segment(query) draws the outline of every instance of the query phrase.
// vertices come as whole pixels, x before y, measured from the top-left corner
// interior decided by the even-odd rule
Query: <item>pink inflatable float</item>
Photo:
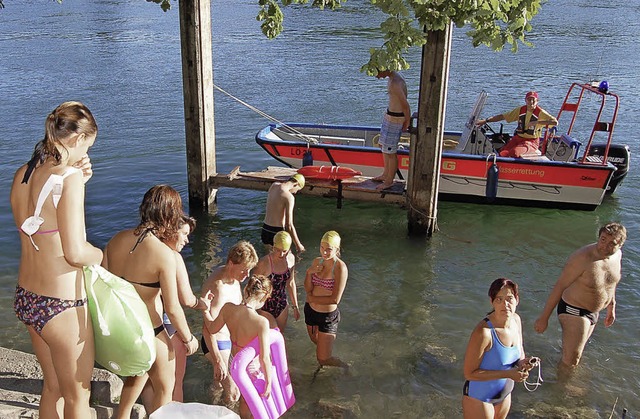
[[[280,417],[296,402],[289,373],[283,336],[279,331],[271,329],[269,333],[272,368],[272,377],[271,394],[266,400],[260,397],[264,390],[265,382],[262,373],[257,374],[248,372],[247,368],[259,353],[259,341],[257,337],[235,355],[231,365],[231,375],[245,400],[254,418],[267,418],[272,419]]]

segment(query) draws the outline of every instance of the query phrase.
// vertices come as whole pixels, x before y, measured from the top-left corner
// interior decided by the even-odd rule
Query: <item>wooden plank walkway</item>
[[[319,180],[307,178],[305,187],[296,194],[318,196],[337,199],[337,207],[341,208],[343,199],[360,201],[389,203],[402,206],[406,206],[405,181],[396,181],[392,187],[381,192],[375,189],[380,183],[373,182],[370,177],[358,176],[340,181]],[[296,169],[271,166],[261,172],[241,172],[239,165],[228,174],[218,174],[209,178],[209,188],[227,187],[267,191],[273,182],[287,180],[296,173]]]

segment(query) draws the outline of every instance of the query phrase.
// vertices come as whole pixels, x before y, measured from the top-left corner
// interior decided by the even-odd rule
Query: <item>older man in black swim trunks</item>
[[[543,333],[548,325],[548,321],[553,309],[557,306],[558,318],[562,328],[562,359],[559,366],[559,376],[567,376],[579,363],[584,348],[596,325],[600,311],[606,307],[607,313],[604,323],[607,328],[615,322],[615,290],[621,278],[621,264],[622,254],[621,249],[626,239],[626,228],[618,223],[608,223],[599,230],[598,241],[580,248],[569,257],[557,282],[552,290],[541,315],[536,321],[534,327],[538,333]]]

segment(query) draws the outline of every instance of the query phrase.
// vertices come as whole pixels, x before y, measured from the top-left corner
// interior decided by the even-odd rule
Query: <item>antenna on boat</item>
[[[602,64],[604,52],[602,52],[600,56],[596,70],[594,74],[588,80],[588,84],[593,85],[591,86],[597,87],[600,80],[598,78],[600,73],[600,69]]]
[[[214,84],[213,87],[222,93],[226,95],[235,100],[241,104],[252,110],[265,118],[277,123],[291,133],[296,137],[308,143],[308,145],[312,143],[317,145],[318,141],[313,138],[308,136],[292,127],[250,104],[236,97],[218,86]]]

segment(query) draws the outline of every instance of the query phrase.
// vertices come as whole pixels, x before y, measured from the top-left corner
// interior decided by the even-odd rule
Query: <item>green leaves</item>
[[[166,12],[171,9],[171,4],[170,0],[147,0],[147,2],[152,2],[158,4],[160,4],[161,9],[165,12]]]
[[[259,0],[260,9],[255,20],[262,21],[261,28],[262,32],[267,38],[272,39],[279,35],[283,29],[283,24],[284,16],[277,0]],[[334,10],[340,7],[341,3],[347,0],[313,0],[312,7],[316,7],[320,9],[328,8]],[[307,4],[309,0],[281,0],[282,6],[287,6],[291,4]]]
[[[543,0],[370,0],[371,4],[389,16],[379,27],[385,42],[378,48],[371,48],[369,61],[359,69],[370,75],[375,75],[381,70],[403,70],[409,68],[409,63],[404,59],[404,55],[410,48],[424,45],[426,41],[425,32],[444,30],[450,22],[458,27],[471,26],[467,33],[474,47],[485,45],[496,51],[502,50],[505,45],[511,45],[511,50],[516,53],[519,44],[532,46],[526,39],[526,35],[531,29],[530,21],[538,12]],[[262,8],[256,19],[263,21],[262,32],[270,38],[277,36],[282,30],[283,15],[277,0],[258,0]],[[345,0],[313,0],[312,7],[337,9]],[[293,3],[306,4],[309,0],[282,0],[281,5],[286,6]]]
[[[543,0],[370,0],[371,4],[389,16],[379,27],[384,41],[380,48],[370,48],[370,60],[361,67],[361,71],[369,75],[374,75],[383,70],[401,70],[409,68],[408,62],[404,59],[404,55],[410,48],[424,45],[426,41],[425,31],[444,30],[451,21],[458,27],[471,26],[467,34],[470,38],[474,47],[485,45],[497,51],[502,50],[505,45],[510,45],[513,52],[517,52],[519,44],[532,46],[526,39],[526,35],[531,29],[530,21],[538,12]],[[283,16],[278,0],[259,0],[261,8],[256,20],[262,21],[262,31],[268,38],[273,38],[280,34],[283,29]],[[312,7],[336,9],[346,0],[313,0]],[[306,4],[309,0],[281,0],[281,5],[286,6],[293,3]]]
[[[443,31],[450,22],[460,28],[466,26],[471,27],[467,33],[474,47],[485,45],[497,51],[502,50],[506,45],[510,45],[513,52],[517,52],[519,44],[532,46],[526,39],[526,35],[531,29],[530,21],[538,12],[544,0],[370,0],[371,4],[389,17],[380,24],[380,30],[384,43],[378,48],[370,48],[370,60],[360,68],[368,75],[376,75],[378,71],[387,70],[395,71],[408,69],[409,65],[404,56],[410,48],[424,45],[426,41],[425,31]],[[269,39],[273,39],[283,31],[284,16],[281,8],[293,4],[308,4],[310,0],[258,0],[259,10],[256,19],[261,22],[261,30]],[[311,6],[321,9],[337,10],[346,0],[311,0]],[[171,0],[146,0],[159,4],[164,12],[171,8]]]

